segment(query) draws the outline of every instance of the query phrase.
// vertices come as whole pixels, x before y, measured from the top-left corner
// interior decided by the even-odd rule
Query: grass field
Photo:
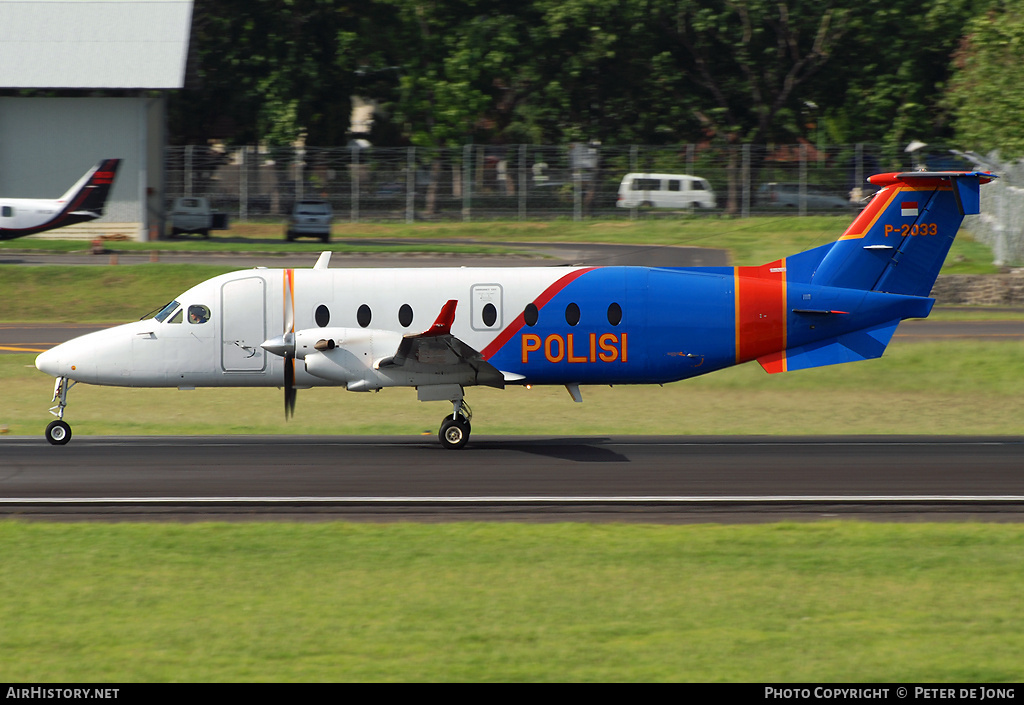
[[[0,521],[0,626],[0,682],[52,682],[567,681],[1015,683],[1024,678],[1023,525],[817,523],[756,526],[708,526],[445,524],[44,524]]]

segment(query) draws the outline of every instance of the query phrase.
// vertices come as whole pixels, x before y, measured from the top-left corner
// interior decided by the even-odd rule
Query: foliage
[[[182,91],[173,102],[172,132],[178,142],[223,135],[237,142],[289,142],[305,131],[309,144],[337,145],[347,141],[350,98],[354,94],[381,106],[371,138],[378,145],[404,143],[424,147],[484,143],[553,143],[597,141],[607,144],[698,143],[712,139],[757,143],[886,142],[895,155],[910,139],[933,141],[953,137],[949,106],[943,99],[951,68],[950,57],[959,45],[960,92],[981,80],[995,96],[1012,96],[1011,71],[996,74],[995,49],[1008,41],[999,62],[1017,58],[1011,34],[1016,15],[1003,0],[826,0],[367,0],[359,4],[340,0],[197,0],[193,42],[196,89]],[[976,121],[961,108],[958,130]],[[1000,26],[1002,17],[1011,20],[989,39],[983,30]],[[991,64],[992,79],[979,73],[978,62]],[[965,26],[978,38],[960,40]],[[973,100],[978,111],[992,102]]]
[[[311,144],[343,144],[348,128],[359,30],[374,17],[352,3],[338,3],[326,0],[199,0],[194,6],[191,69],[186,89],[171,101],[170,128],[176,142],[194,142],[223,137],[244,143],[290,144],[303,135]]]
[[[1024,127],[1020,118],[1024,115],[1024,90],[1019,79],[1020,68],[1024,63],[1024,9],[1016,2],[1001,2],[989,12],[979,16],[969,23],[955,59],[955,69],[949,92],[949,101],[955,112],[957,133],[965,148],[985,152],[997,146],[1005,157],[1024,157]]]

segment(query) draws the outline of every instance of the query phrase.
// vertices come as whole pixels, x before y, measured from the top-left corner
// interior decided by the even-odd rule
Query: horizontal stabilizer
[[[821,341],[790,349],[780,353],[774,353],[757,359],[765,371],[772,374],[782,372],[877,358],[881,356],[889,343],[900,321],[895,320]]]

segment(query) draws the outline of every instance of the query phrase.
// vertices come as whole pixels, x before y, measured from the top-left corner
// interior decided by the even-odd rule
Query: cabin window
[[[490,327],[494,325],[497,319],[497,310],[493,303],[487,303],[482,310],[482,320],[485,325],[486,326]]]
[[[192,305],[188,307],[189,322],[193,324],[202,324],[208,321],[210,317],[210,309],[204,305]]]
[[[360,327],[365,328],[369,326],[372,318],[372,313],[370,307],[365,304],[361,304],[357,311],[357,322]]]
[[[399,322],[402,327],[409,327],[413,321],[413,310],[409,304],[403,304],[400,309],[398,314]]]
[[[12,207],[8,206],[2,206],[2,217],[11,217],[14,215],[14,211]]]
[[[681,180],[668,180],[668,190],[672,192],[677,192],[681,191]]]
[[[607,312],[607,316],[609,323],[613,326],[618,326],[622,319],[622,310],[620,304],[612,302],[609,306]]]
[[[567,305],[565,312],[565,318],[567,323],[571,326],[576,326],[580,320],[580,310],[578,305],[574,303],[571,303]]]
[[[535,326],[538,321],[539,313],[537,306],[531,302],[525,307],[524,314],[524,321],[526,325],[531,327]]]
[[[314,316],[315,321],[317,326],[321,328],[327,326],[330,321],[330,311],[326,305],[321,304],[316,309]]]

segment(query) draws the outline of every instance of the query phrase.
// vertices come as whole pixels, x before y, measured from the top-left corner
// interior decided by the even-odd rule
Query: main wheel
[[[72,434],[70,426],[65,422],[61,420],[57,420],[52,422],[46,427],[45,436],[49,443],[55,445],[63,445],[68,443],[71,438]]]
[[[459,449],[465,446],[468,441],[470,434],[470,424],[460,415],[457,419],[447,416],[442,422],[438,436],[441,443],[446,449]]]

